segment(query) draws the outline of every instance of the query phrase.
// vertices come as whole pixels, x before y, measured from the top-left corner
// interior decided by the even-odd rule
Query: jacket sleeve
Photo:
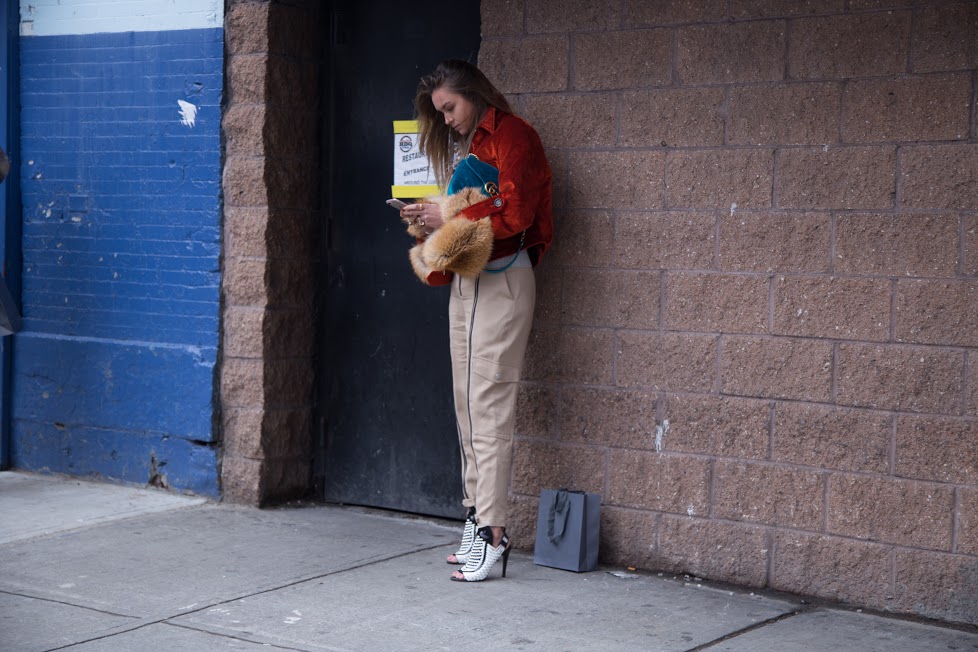
[[[534,220],[536,209],[548,186],[551,182],[551,172],[542,144],[535,130],[523,121],[513,117],[505,128],[500,128],[490,139],[491,152],[499,170],[499,194],[464,209],[460,214],[470,220],[478,220],[490,215],[495,239],[502,240],[518,234],[530,227]]]

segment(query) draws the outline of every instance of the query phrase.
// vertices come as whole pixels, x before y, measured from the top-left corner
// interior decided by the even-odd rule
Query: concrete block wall
[[[219,493],[214,391],[219,340],[221,108],[223,85],[223,5],[219,0],[130,3],[66,0],[20,3],[21,157],[19,161],[23,203],[23,331],[14,336],[11,462],[18,468],[154,484],[215,496]]]
[[[978,624],[978,168],[978,3],[954,1],[830,0],[796,3],[762,0],[559,2],[552,0],[482,0],[483,40],[478,62],[543,137],[555,174],[556,245],[539,270],[537,315],[522,384],[512,487],[513,531],[522,546],[531,546],[540,489],[570,486],[602,494],[602,556],[605,561],[789,591],[881,609]]]

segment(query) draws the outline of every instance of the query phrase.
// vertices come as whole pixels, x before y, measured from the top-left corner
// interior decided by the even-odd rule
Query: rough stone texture
[[[796,592],[802,586],[806,593],[828,599],[860,604],[878,604],[891,593],[890,579],[891,575],[890,548],[882,545],[802,533],[781,531],[775,534],[775,538],[770,586],[775,589]]]
[[[260,207],[267,206],[268,201],[267,189],[264,182],[265,174],[265,160],[261,158],[229,157],[226,161],[222,180],[226,202],[235,207]]]
[[[481,33],[483,37],[502,36],[511,36],[523,33],[524,4],[525,0],[481,0],[480,4],[481,12]]]
[[[619,333],[616,366],[616,385],[624,387],[644,387],[658,390],[707,392],[713,390],[716,384],[717,336],[662,334],[643,332],[623,331]]]
[[[680,23],[690,23],[704,21],[717,21],[724,20],[727,16],[727,2],[723,0],[677,0],[669,2],[650,2],[639,0],[631,0],[626,3],[624,22],[624,27],[635,27],[656,26]]]
[[[885,341],[889,339],[890,327],[891,282],[887,279],[858,279],[834,277],[783,277],[776,278],[773,334],[840,339]]]
[[[607,329],[535,327],[531,332],[522,374],[523,379],[532,380],[607,385],[612,385],[614,356],[613,333]]]
[[[730,144],[760,145],[767,144],[833,144],[838,142],[842,92],[840,83],[797,83],[785,85],[734,87],[730,92],[727,139]]]
[[[609,464],[609,484],[606,502],[612,505],[650,509],[658,511],[695,515],[707,514],[709,495],[709,466],[707,460],[680,456],[665,456],[652,452],[624,450],[611,450]]]
[[[792,38],[788,63],[789,78],[804,79],[823,79],[897,74],[906,71],[912,13],[905,11],[881,13],[805,18],[794,21],[792,25]]]
[[[772,460],[817,468],[866,472],[884,474],[889,471],[889,454],[893,420],[889,415],[873,412],[791,403],[779,403],[775,408],[772,441]]]
[[[978,487],[958,489],[959,503],[957,514],[958,539],[956,552],[972,555],[978,557]]]
[[[848,214],[837,217],[834,267],[839,274],[890,276],[954,276],[957,264],[958,217],[950,214],[938,215],[915,214],[911,215],[887,215]]]
[[[913,40],[913,55],[912,68],[914,72],[927,72],[949,70],[973,69],[978,68],[978,40],[975,35],[978,34],[978,6],[972,1],[923,7],[915,15],[916,27]]]
[[[484,40],[479,51],[478,65],[500,91],[506,93],[561,91],[567,89],[568,67],[568,39],[565,35],[529,37],[519,39],[507,38]]]
[[[593,269],[577,269],[565,271],[562,298],[562,312],[565,323],[569,324],[634,328],[657,328],[659,312],[659,272],[628,272]]]
[[[268,54],[241,54],[229,58],[226,63],[226,75],[225,84],[228,108],[241,104],[262,104],[266,100],[267,92],[267,84],[266,71],[268,67]]]
[[[543,438],[551,438],[555,436],[557,425],[557,416],[558,392],[554,387],[546,385],[534,385],[527,383],[522,383],[518,391],[516,411],[516,432],[520,435]]]
[[[770,414],[770,407],[768,402],[708,396],[680,395],[667,395],[663,416],[660,418],[661,450],[691,453],[722,457],[765,459],[768,453]]]
[[[769,280],[764,277],[737,275],[686,273],[666,273],[665,282],[665,329],[679,331],[735,333],[766,333],[768,328]]]
[[[801,214],[751,213],[735,213],[722,215],[720,219],[719,268],[725,271],[750,272],[810,272],[821,273],[830,271],[831,259],[830,253],[832,234],[830,216],[813,213]]]
[[[662,207],[663,185],[665,154],[660,152],[626,151],[609,152],[572,152],[570,156],[569,176],[571,205],[580,208],[617,208],[648,209]]]
[[[540,136],[545,148],[577,148],[608,147],[614,145],[616,134],[615,99],[609,94],[595,93],[586,95],[537,95],[525,97],[523,117],[534,126]]]
[[[245,207],[225,206],[224,211],[224,249],[226,257],[230,258],[253,257],[263,257],[265,253],[267,244],[265,239],[268,217],[268,210],[264,207]]]
[[[821,473],[809,470],[793,469],[743,462],[717,461],[714,470],[714,502],[712,516],[720,518],[815,531],[822,529],[824,481]]]
[[[961,264],[963,274],[969,276],[978,276],[978,215],[962,216],[963,228],[963,256]]]
[[[833,474],[829,479],[827,529],[829,533],[893,544],[950,551],[952,527],[953,490],[947,486],[906,481],[880,477]]]
[[[265,314],[263,310],[250,307],[239,307],[231,306],[226,309],[224,315],[225,338],[223,343],[224,349],[224,355],[239,358],[261,358],[263,349],[262,331]]]
[[[763,528],[666,515],[662,517],[659,529],[659,544],[658,567],[667,572],[686,573],[699,577],[751,587],[760,587],[766,584],[769,551],[765,543],[765,533]]]
[[[845,5],[845,0],[803,0],[792,2],[785,2],[781,0],[733,0],[731,13],[733,17],[739,19],[799,16],[826,13],[835,13],[841,11]]]
[[[658,86],[669,85],[672,81],[672,30],[660,29],[635,31],[581,34],[574,37],[574,61],[573,88],[580,91]],[[629,56],[621,56],[627,52]]]
[[[978,347],[978,331],[974,320],[978,312],[978,281],[909,281],[903,280],[897,283],[895,336],[897,340],[918,343]]]
[[[534,312],[534,323],[557,325],[560,320],[560,312],[561,290],[563,270],[559,267],[548,263],[535,269],[536,295],[536,302]]]
[[[550,442],[541,442],[525,440],[514,441],[513,459],[512,492],[538,497],[542,489],[554,489],[564,487],[572,487],[577,490],[603,494],[606,462],[606,453],[600,449],[562,445]]]
[[[656,553],[657,515],[650,512],[602,505],[600,528],[600,558],[603,563],[647,569],[657,569],[658,559]]]
[[[965,414],[971,416],[978,416],[978,353],[971,351],[968,355],[967,376],[966,381],[967,393],[965,397]]]
[[[846,343],[838,345],[837,398],[838,404],[918,412],[936,412],[944,414],[959,414],[961,405],[964,358],[963,353],[930,348],[882,345],[878,346]]]
[[[623,94],[621,116],[621,145],[625,147],[659,146],[665,147],[716,146],[723,144],[724,123],[721,113],[724,96],[722,89],[716,88],[689,89],[628,92]]]
[[[604,267],[612,264],[613,229],[611,216],[608,212],[598,211],[572,211],[561,215],[555,225],[555,247],[547,253],[547,263],[559,266],[573,266]]]
[[[715,231],[715,219],[712,214],[698,213],[669,212],[665,213],[633,213],[619,214],[616,220],[614,252],[614,264],[620,268],[645,269],[710,269],[714,267]]]
[[[950,483],[978,485],[978,422],[955,419],[901,416],[897,422],[895,476]]]
[[[616,26],[621,22],[620,5],[614,4],[595,3],[590,0],[563,0],[559,2],[550,2],[529,0],[527,4],[526,27],[528,33],[564,32],[606,30]]]
[[[656,394],[650,392],[609,389],[569,388],[562,391],[559,426],[562,440],[616,447],[642,449],[651,449],[655,447],[656,435]]]
[[[507,532],[511,534],[511,539],[513,546],[519,549],[532,549],[535,544],[535,534],[537,522],[539,505],[539,496],[523,496],[510,494],[507,512]]]
[[[926,617],[971,624],[978,623],[978,558],[972,557],[954,556],[915,550],[897,550],[895,556],[895,597],[894,608]]]
[[[263,405],[263,386],[262,382],[265,364],[262,360],[235,358],[226,358],[222,364],[221,385],[221,405],[226,408],[250,408]]]
[[[678,38],[677,69],[680,80],[684,84],[772,81],[783,79],[786,50],[786,25],[782,20],[679,28]]]
[[[251,408],[225,408],[222,413],[222,430],[225,440],[224,455],[230,457],[239,457],[253,459],[260,459],[262,454],[262,422],[264,414],[261,409]]]
[[[667,160],[666,182],[667,202],[670,207],[687,208],[721,208],[727,210],[738,208],[767,208],[771,206],[772,170],[773,152],[769,150],[707,150],[703,151],[671,151]]]
[[[875,147],[844,147],[808,149],[792,149],[779,152],[775,175],[775,195],[778,208],[801,209],[861,209],[890,208],[894,206],[896,151],[892,146]]]
[[[864,142],[958,140],[968,138],[971,114],[970,100],[972,91],[971,74],[961,74],[879,80],[852,80],[846,87],[845,100],[844,142]]]
[[[945,145],[917,146],[902,148],[901,153],[900,196],[902,206],[917,208],[958,209],[971,210],[978,209],[978,176],[972,172],[978,168],[978,144],[949,144]]]
[[[771,398],[791,398],[810,401],[827,402],[831,395],[832,363],[832,345],[825,342],[779,338],[726,337],[723,341],[721,390],[722,394]]]

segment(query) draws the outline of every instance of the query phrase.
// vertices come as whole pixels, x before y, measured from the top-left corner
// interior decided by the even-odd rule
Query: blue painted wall
[[[178,489],[215,496],[219,493],[215,365],[219,341],[221,118],[223,75],[223,28],[81,34],[46,34],[44,16],[25,16],[22,3],[20,84],[22,149],[20,165],[23,212],[23,308],[25,328],[14,340],[11,454],[14,468],[104,477],[141,483],[153,480]],[[98,10],[97,6],[76,0],[72,20]],[[220,16],[209,15],[210,22],[220,25]]]

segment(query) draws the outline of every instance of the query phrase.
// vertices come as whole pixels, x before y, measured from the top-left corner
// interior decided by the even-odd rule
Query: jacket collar
[[[494,133],[505,113],[497,110],[494,106],[489,106],[486,111],[482,119],[476,127],[476,133],[474,134],[472,144],[474,145],[480,142],[485,138]]]

